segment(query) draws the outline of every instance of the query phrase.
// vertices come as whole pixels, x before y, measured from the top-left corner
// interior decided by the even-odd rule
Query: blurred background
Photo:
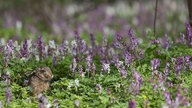
[[[75,30],[79,31],[82,34],[88,34],[92,33],[96,35],[101,35],[112,36],[116,33],[119,33],[123,35],[126,35],[130,27],[136,32],[139,37],[145,37],[146,33],[153,30],[154,13],[155,5],[155,0],[0,0],[0,37],[9,38],[35,37],[38,35],[44,35],[51,39],[59,40],[62,38],[72,38]],[[158,6],[157,21],[157,36],[161,36],[167,34],[170,36],[179,36],[179,33],[184,30],[184,23],[188,21],[188,12],[186,2],[185,0],[159,0]]]

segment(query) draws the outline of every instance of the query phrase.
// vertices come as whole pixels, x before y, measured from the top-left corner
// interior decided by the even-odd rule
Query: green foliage
[[[126,78],[122,78],[117,68],[113,65],[110,66],[111,71],[110,74],[104,73],[102,77],[100,74],[101,68],[100,59],[98,55],[94,56],[92,61],[96,67],[96,74],[93,76],[88,76],[87,73],[84,77],[78,75],[78,71],[74,77],[70,70],[70,66],[72,62],[72,55],[66,55],[63,59],[56,62],[56,65],[52,66],[52,58],[50,57],[44,59],[40,61],[36,61],[35,59],[29,59],[27,62],[19,58],[15,58],[9,61],[6,69],[1,63],[0,68],[1,74],[6,74],[6,71],[10,73],[11,80],[10,91],[12,95],[11,100],[7,107],[12,108],[24,107],[31,108],[37,107],[38,103],[36,98],[30,96],[29,89],[23,85],[23,80],[24,82],[26,72],[30,71],[35,68],[41,66],[47,66],[51,67],[54,77],[51,82],[50,89],[42,93],[47,97],[50,103],[53,105],[52,100],[57,98],[60,108],[74,107],[74,101],[78,99],[80,108],[88,108],[92,107],[105,108],[103,107],[118,108],[127,107],[129,99],[134,99],[136,102],[136,107],[140,108],[147,107],[161,107],[164,102],[163,92],[159,87],[154,91],[151,85],[150,78],[151,80],[151,67],[150,60],[157,57],[160,61],[160,66],[158,69],[160,73],[162,73],[166,62],[171,62],[171,58],[181,56],[192,55],[192,49],[186,45],[178,44],[172,44],[170,48],[167,50],[161,47],[157,44],[152,44],[148,47],[144,48],[144,55],[139,59],[134,60],[130,66],[126,66],[127,76]],[[184,79],[185,82],[181,86],[189,91],[192,80],[191,81],[192,74],[190,69],[182,70],[180,76],[175,77],[173,68],[173,64],[170,64],[169,71],[170,74],[167,77],[166,81],[172,81],[174,86],[181,84]],[[141,75],[142,79],[142,83],[138,94],[134,95],[128,89],[130,85],[131,81],[134,81],[131,71],[134,68]],[[3,80],[5,79],[1,78],[2,82],[0,84],[0,100],[5,107],[5,88],[7,85]],[[174,87],[170,88],[164,88],[171,93],[171,97],[175,97],[176,90]],[[84,71],[86,65],[84,61],[77,62],[82,65]],[[96,84],[101,84],[101,90],[97,90]],[[192,101],[191,92],[183,95],[189,96]],[[98,37],[97,42],[102,41]],[[145,44],[141,46],[148,46],[148,44]],[[156,53],[159,49],[160,53]]]

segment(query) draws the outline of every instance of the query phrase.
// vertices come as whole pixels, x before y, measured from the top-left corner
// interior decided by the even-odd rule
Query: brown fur
[[[40,67],[36,69],[32,72],[34,73],[29,77],[29,86],[31,86],[32,90],[32,96],[36,96],[40,93],[48,89],[49,87],[49,82],[52,78],[52,72],[49,67]]]

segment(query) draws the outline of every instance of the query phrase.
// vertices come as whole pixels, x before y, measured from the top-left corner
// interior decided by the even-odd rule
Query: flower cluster
[[[127,108],[136,108],[136,103],[132,98],[130,101],[129,99],[128,106]]]
[[[183,62],[183,57],[179,56],[178,58],[177,56],[176,62],[174,67],[175,73],[176,74],[178,75],[178,73],[179,75],[182,68],[184,61]]]
[[[39,95],[38,93],[37,99],[39,103],[38,104],[38,108],[50,108],[51,106],[51,104],[49,103],[47,98],[40,93]]]
[[[171,98],[170,93],[165,91],[163,94],[166,105],[172,108],[177,108],[181,105],[186,107],[190,106],[190,103],[188,99],[180,94],[179,92],[176,92],[176,95],[174,99]]]
[[[186,38],[185,36],[187,43],[187,44],[191,46],[192,44],[192,29],[189,23],[186,23],[185,26],[186,34]]]
[[[133,82],[132,80],[129,86],[129,91],[134,95],[138,94],[139,92],[140,87],[142,82],[142,78],[138,72],[137,71],[136,72],[134,68],[132,71],[132,75],[134,80]]]

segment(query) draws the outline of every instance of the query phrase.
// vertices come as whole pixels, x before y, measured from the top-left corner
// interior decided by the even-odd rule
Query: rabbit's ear
[[[36,72],[32,70],[33,71],[27,71],[25,74],[25,76],[29,77],[30,76],[34,74]]]

